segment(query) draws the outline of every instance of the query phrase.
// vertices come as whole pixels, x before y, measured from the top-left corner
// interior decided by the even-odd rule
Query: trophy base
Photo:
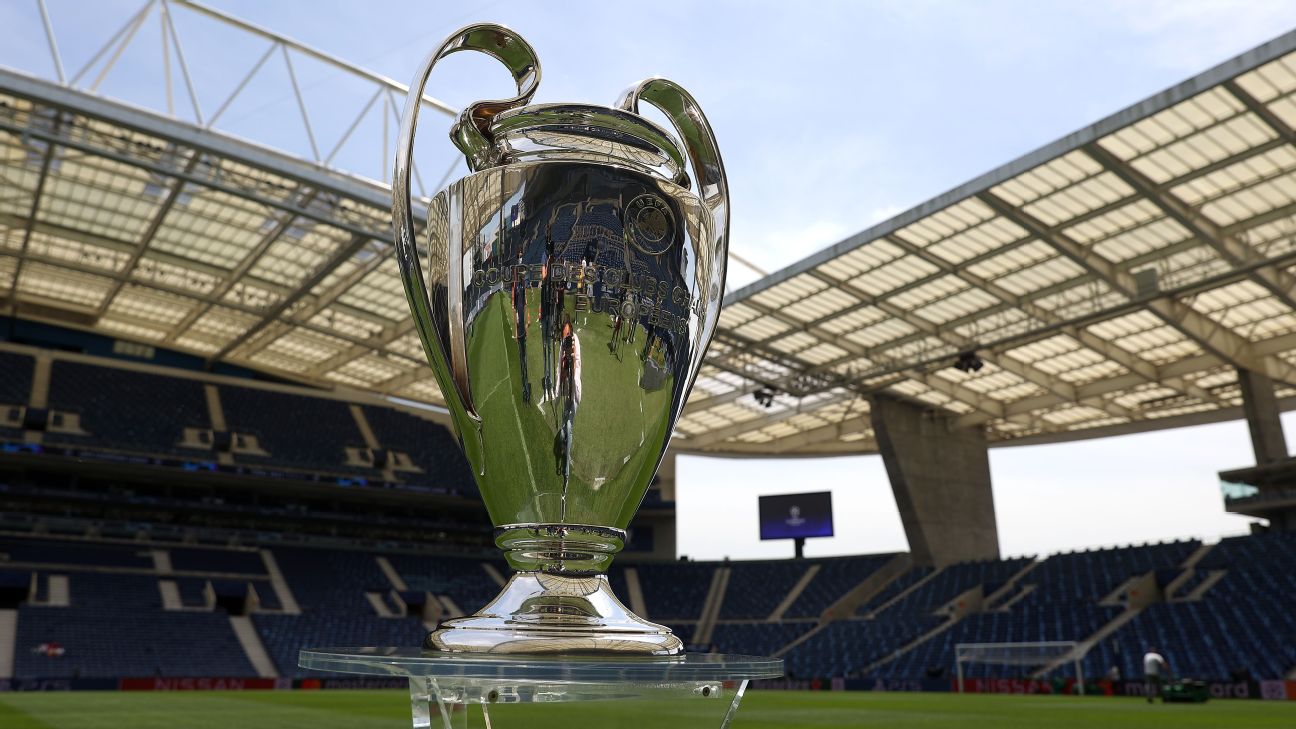
[[[638,656],[628,654],[579,656],[557,654],[504,656],[444,653],[410,648],[372,647],[367,648],[314,648],[300,651],[299,665],[307,669],[376,677],[389,681],[394,677],[407,677],[413,729],[535,729],[542,727],[617,729],[664,726],[674,729],[727,729],[733,727],[736,713],[750,681],[782,677],[783,660],[739,655],[698,654],[664,657]]]
[[[444,621],[425,640],[425,648],[454,653],[536,654],[603,654],[673,656],[683,652],[683,643],[668,628],[647,621],[635,615],[616,598],[605,575],[578,577],[553,575],[541,572],[519,572],[514,574],[496,599],[473,615]]]

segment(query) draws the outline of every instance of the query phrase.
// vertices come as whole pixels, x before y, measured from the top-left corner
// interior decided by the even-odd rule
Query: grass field
[[[1140,699],[893,693],[864,693],[754,692],[748,696],[733,726],[737,729],[814,729],[855,727],[945,729],[1125,729],[1130,728],[1215,729],[1290,728],[1296,726],[1296,702],[1216,701],[1203,705],[1149,705]],[[409,727],[408,695],[398,691],[331,691],[309,692],[251,691],[244,692],[108,693],[0,693],[0,728],[16,729],[365,729]],[[688,725],[665,706],[617,721],[602,713],[570,716],[564,723],[527,722],[526,729],[560,726],[584,729],[687,729]],[[494,729],[510,729],[517,724],[496,719]]]

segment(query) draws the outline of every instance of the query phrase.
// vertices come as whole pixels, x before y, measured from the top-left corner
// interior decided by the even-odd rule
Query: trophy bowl
[[[728,195],[724,169],[710,126],[692,96],[668,79],[648,79],[626,90],[614,107],[579,104],[529,104],[541,78],[538,59],[524,39],[500,25],[478,24],[459,30],[425,61],[411,86],[403,113],[393,176],[393,224],[401,275],[417,331],[495,529],[495,540],[514,572],[499,596],[472,616],[443,621],[428,637],[424,647],[450,652],[678,654],[683,644],[669,629],[633,615],[614,595],[605,576],[664,454],[716,326],[723,296],[727,253]],[[449,133],[472,172],[438,193],[428,206],[424,245],[418,242],[410,192],[411,158],[420,102],[431,70],[441,58],[464,49],[486,53],[506,65],[518,85],[516,98],[473,103],[462,112]],[[639,114],[639,102],[651,103],[669,119],[681,139]]]

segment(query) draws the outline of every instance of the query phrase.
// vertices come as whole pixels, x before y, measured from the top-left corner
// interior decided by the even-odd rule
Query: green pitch
[[[961,696],[953,694],[754,692],[747,697],[734,725],[734,729],[818,729],[855,727],[945,729],[1131,729],[1172,727],[1176,729],[1243,729],[1296,726],[1296,702],[1217,701],[1202,705],[1148,705],[1140,699],[1037,696]],[[406,693],[391,691],[331,691],[309,692],[252,691],[244,692],[110,693],[60,693],[0,694],[0,728],[13,729],[397,729],[410,726]],[[593,721],[566,722],[567,727],[678,729],[684,726],[667,705],[619,722],[602,713],[585,716]],[[525,729],[546,729],[538,723],[530,723]],[[512,729],[500,720],[494,729]]]

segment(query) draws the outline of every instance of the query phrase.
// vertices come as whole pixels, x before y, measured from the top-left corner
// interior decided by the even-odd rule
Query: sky
[[[1141,0],[813,2],[538,2],[534,0],[432,1],[205,0],[211,6],[402,82],[453,29],[477,20],[504,23],[521,33],[539,53],[544,74],[536,102],[581,101],[610,104],[622,89],[649,75],[667,76],[690,90],[703,106],[721,145],[733,197],[732,251],[771,272],[1296,27],[1296,3],[1225,0]],[[1044,554],[1066,549],[1183,537],[1214,538],[1247,530],[1247,519],[1223,514],[1215,472],[1253,462],[1244,425],[1236,422],[1070,444],[992,449],[991,463],[1002,550],[1005,554]],[[810,541],[808,555],[904,550],[904,535],[879,457],[826,459],[740,460],[681,457],[678,466],[679,552],[698,558],[784,556],[791,544],[756,540],[756,494],[831,489],[839,537]],[[266,50],[266,44],[176,6],[173,16],[200,109],[209,118]],[[222,115],[217,129],[302,156],[313,157],[282,59],[273,57]],[[294,69],[322,157],[328,155],[373,91],[326,65],[296,59]],[[84,65],[142,2],[46,0],[69,76]],[[99,93],[155,109],[165,109],[160,23],[151,18],[100,85]],[[0,64],[48,77],[54,75],[35,0],[0,0]],[[511,92],[506,72],[489,58],[459,54],[440,65],[427,92],[455,107]],[[388,160],[380,104],[360,121],[332,164],[380,180]],[[427,185],[464,171],[444,135],[448,119],[425,113],[415,157]],[[175,115],[190,122],[196,118],[172,56]],[[757,272],[731,264],[730,290],[756,280]]]

